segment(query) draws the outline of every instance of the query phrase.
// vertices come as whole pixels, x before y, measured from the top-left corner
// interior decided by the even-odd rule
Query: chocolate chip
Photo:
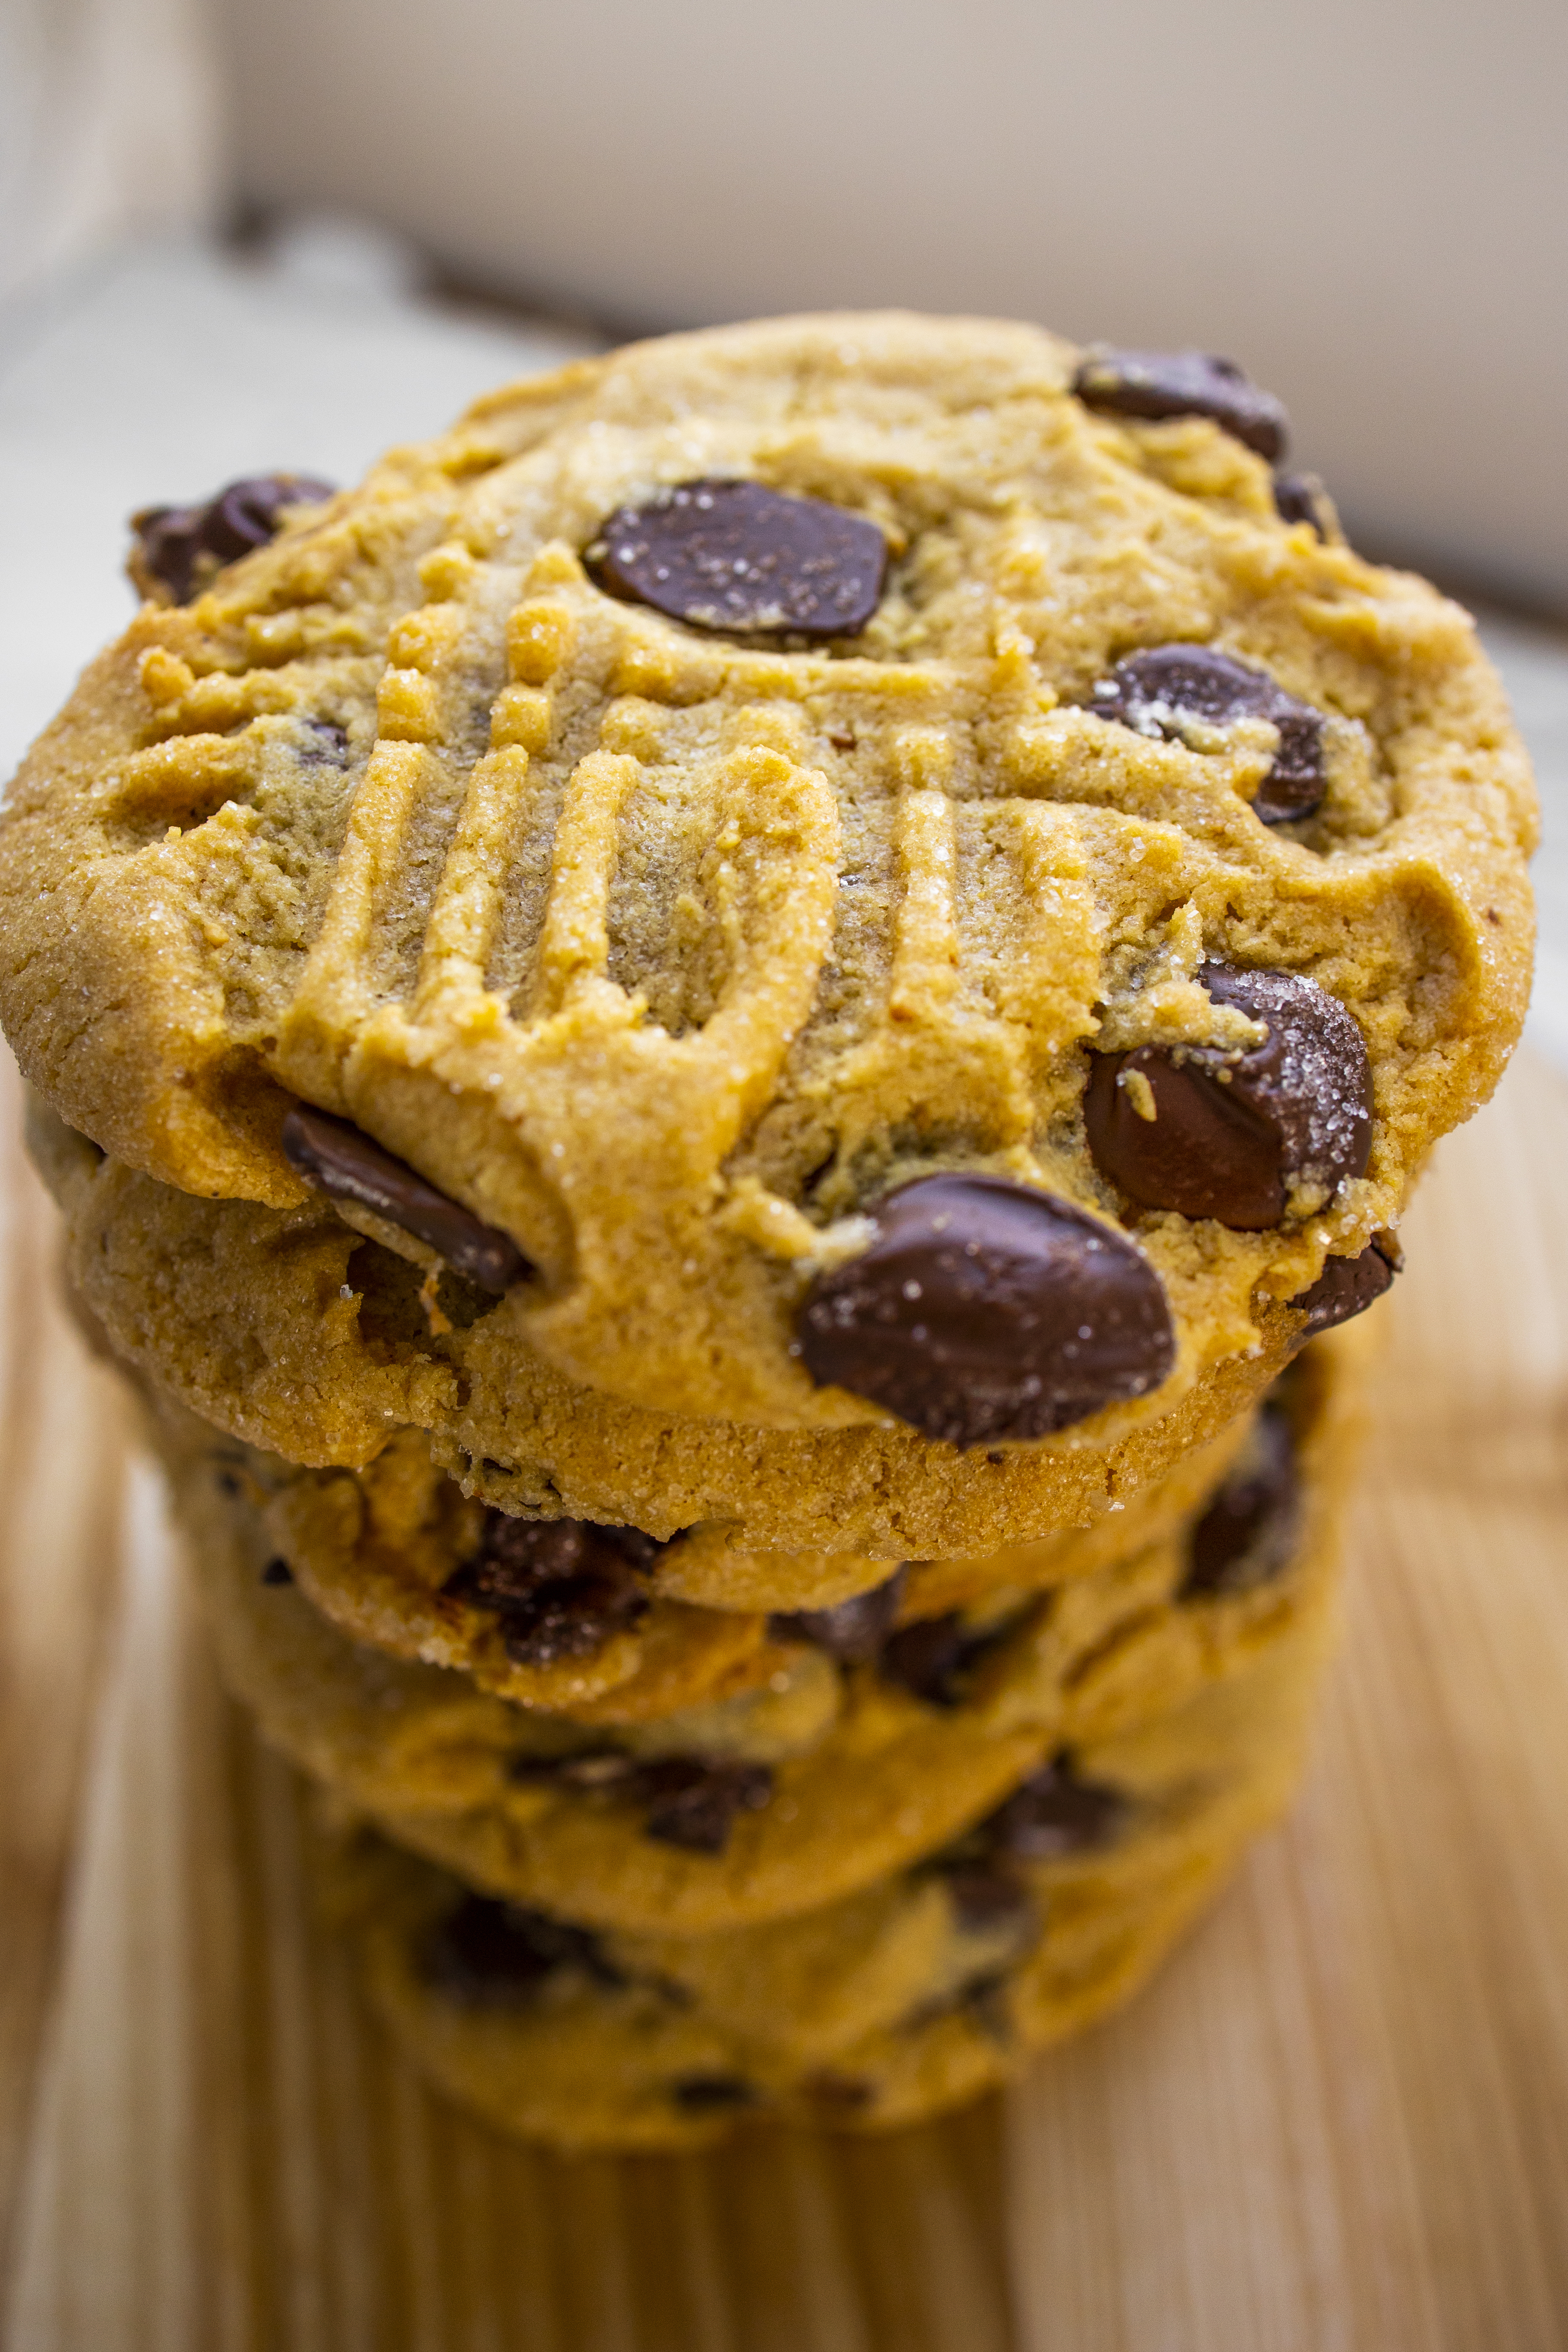
[[[1208,417],[1271,462],[1284,454],[1289,428],[1286,412],[1277,398],[1255,385],[1233,361],[1195,351],[1167,352],[1105,349],[1091,352],[1079,365],[1072,388],[1090,408],[1146,419],[1194,415]]]
[[[1316,1283],[1288,1303],[1305,1314],[1306,1321],[1297,1339],[1300,1341],[1339,1326],[1362,1313],[1390,1288],[1397,1268],[1375,1242],[1355,1257],[1330,1257]]]
[[[304,763],[312,765],[326,764],[340,767],[346,766],[349,753],[349,737],[346,729],[335,722],[310,718],[304,723],[307,740],[300,748],[300,757]]]
[[[223,567],[270,541],[278,530],[283,510],[292,505],[321,502],[334,496],[334,485],[309,476],[282,474],[237,479],[206,502],[184,507],[157,507],[142,509],[131,518],[134,541],[128,568],[133,582],[143,593],[184,604]]]
[[[281,1146],[289,1161],[310,1183],[331,1197],[350,1201],[399,1226],[433,1248],[457,1271],[486,1291],[500,1295],[532,1270],[512,1239],[447,1197],[348,1121],[301,1106],[290,1110],[282,1125]]]
[[[863,1662],[877,1654],[895,1621],[905,1580],[902,1565],[882,1583],[828,1609],[774,1613],[770,1620],[769,1632],[775,1640],[808,1642],[845,1663]]]
[[[586,1750],[560,1757],[517,1756],[509,1762],[509,1777],[518,1780],[553,1782],[586,1793],[605,1793],[646,1808],[645,1832],[658,1841],[706,1853],[722,1853],[739,1812],[764,1809],[773,1795],[773,1771],[767,1766],[711,1761],[699,1757],[673,1756],[643,1760],[620,1750]]]
[[[291,1585],[294,1581],[292,1571],[286,1559],[276,1556],[267,1561],[261,1572],[260,1580],[264,1586],[273,1587]]]
[[[1178,1597],[1190,1600],[1250,1590],[1271,1580],[1289,1565],[1300,1523],[1300,1486],[1293,1432],[1289,1416],[1276,1405],[1267,1404],[1258,1417],[1242,1454],[1193,1528],[1189,1545],[1189,1565]]]
[[[594,1655],[614,1633],[626,1629],[647,1612],[647,1598],[625,1583],[596,1576],[584,1576],[545,1586],[525,1600],[507,1603],[500,1612],[500,1639],[508,1657],[520,1665],[545,1666],[568,1658]]]
[[[1179,740],[1194,721],[1221,728],[1248,717],[1265,719],[1277,728],[1279,748],[1250,805],[1260,821],[1273,824],[1304,818],[1319,806],[1324,793],[1322,712],[1286,692],[1268,674],[1204,644],[1174,643],[1130,655],[1092,688],[1089,707],[1094,714],[1148,736]]]
[[[539,1666],[595,1653],[612,1634],[633,1624],[646,1612],[649,1600],[643,1579],[644,1549],[651,1541],[636,1530],[602,1527],[580,1519],[533,1523],[489,1507],[478,1550],[449,1577],[442,1590],[452,1598],[499,1612],[502,1645],[514,1663]]]
[[[846,2075],[826,2069],[809,2078],[801,2085],[805,2095],[827,2115],[861,2112],[872,2103],[876,2095],[875,2084],[867,2078]]]
[[[1032,1862],[1049,1860],[1109,1845],[1123,1831],[1132,1809],[1126,1793],[1110,1785],[1079,1779],[1071,1755],[1063,1751],[1026,1780],[982,1823],[979,1834],[985,1850],[992,1855]]]
[[[569,1967],[611,1987],[626,1981],[594,1933],[543,1914],[470,1893],[437,1922],[425,1939],[421,1960],[427,1980],[448,1998],[474,2006],[510,2005],[527,1999],[552,1975]]]
[[[739,1812],[764,1809],[773,1795],[772,1768],[762,1765],[712,1763],[695,1759],[672,1757],[642,1765],[637,1777],[639,1791],[651,1800],[644,1828],[650,1838],[691,1851],[717,1856],[723,1852]]]
[[[781,495],[750,480],[699,479],[660,491],[643,505],[622,507],[606,520],[587,562],[600,585],[617,596],[642,603],[691,626],[735,632],[787,632],[816,637],[847,636],[863,629],[880,601],[888,555],[888,541],[873,523],[818,499]]]
[[[1288,1213],[1291,1181],[1316,1188],[1321,1201],[1367,1166],[1372,1137],[1370,1064],[1360,1029],[1343,1006],[1318,984],[1300,975],[1209,963],[1196,976],[1212,999],[1268,1024],[1263,1045],[1245,1050],[1205,1045],[1144,1046],[1121,1054],[1093,1055],[1083,1106],[1087,1136],[1094,1163],[1134,1202],[1195,1219],[1211,1218],[1235,1230],[1262,1231],[1279,1224]]]
[[[816,1279],[797,1318],[803,1363],[815,1382],[839,1385],[882,1406],[931,1437],[960,1446],[1043,1436],[1080,1421],[1110,1402],[1142,1395],[1167,1377],[1175,1351],[1169,1307],[1154,1270],[1127,1237],[1061,1199],[999,1177],[951,1174],[916,1180],[884,1197],[873,1209],[877,1234],[865,1252]]]
[[[758,2094],[753,2085],[740,2076],[713,2074],[695,2074],[677,2079],[670,2086],[670,2095],[675,2105],[686,2113],[699,2115],[743,2109],[757,2103]]]
[[[963,1934],[991,1936],[999,1932],[1022,1933],[1035,1924],[1036,1909],[1030,1892],[1017,1878],[996,1865],[978,1863],[957,1863],[944,1869],[943,1875],[957,1925]]]
[[[1286,523],[1307,523],[1321,541],[1329,540],[1333,516],[1322,481],[1314,474],[1277,472],[1273,478],[1273,494],[1277,512]]]
[[[928,1703],[950,1708],[960,1703],[962,1675],[981,1646],[965,1631],[959,1612],[917,1621],[891,1635],[881,1648],[880,1673]]]

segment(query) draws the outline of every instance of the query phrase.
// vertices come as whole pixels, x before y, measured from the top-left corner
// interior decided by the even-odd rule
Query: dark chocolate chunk
[[[716,1855],[725,1851],[735,1819],[742,1811],[760,1811],[767,1805],[773,1793],[773,1771],[765,1765],[708,1762],[699,1759],[670,1757],[642,1765],[637,1777],[639,1790],[651,1801],[645,1823],[646,1833],[654,1839],[695,1852]]]
[[[470,1893],[437,1922],[425,1939],[422,1958],[426,1979],[449,1998],[474,2006],[510,2005],[525,2000],[556,1971],[573,1967],[608,1987],[625,1982],[622,1973],[608,1960],[599,1938],[589,1930],[495,1899]]]
[[[884,1197],[873,1209],[876,1236],[865,1252],[816,1279],[797,1321],[803,1362],[815,1382],[839,1385],[884,1407],[930,1437],[961,1446],[1046,1435],[1159,1385],[1172,1368],[1174,1344],[1168,1302],[1153,1268],[1127,1237],[1066,1201],[1003,1178],[951,1174],[916,1180]]]
[[[447,1579],[443,1591],[469,1604],[497,1610],[506,1654],[519,1664],[543,1664],[595,1653],[611,1634],[637,1622],[649,1606],[643,1569],[658,1548],[638,1531],[572,1519],[551,1522],[524,1521],[492,1507],[487,1509],[479,1549]]]
[[[1208,963],[1196,975],[1211,998],[1268,1024],[1264,1044],[1245,1051],[1206,1045],[1144,1046],[1121,1054],[1093,1055],[1083,1108],[1089,1150],[1100,1171],[1139,1206],[1216,1221],[1236,1230],[1260,1231],[1279,1224],[1288,1213],[1291,1181],[1320,1188],[1324,1198],[1367,1166],[1372,1137],[1372,1082],[1367,1049],[1352,1015],[1320,985],[1298,974]],[[1155,1117],[1142,1114],[1151,1099]]]
[[[1268,720],[1278,731],[1279,748],[1250,805],[1261,822],[1275,824],[1304,819],[1317,808],[1324,793],[1322,712],[1286,692],[1268,674],[1205,644],[1177,642],[1131,654],[1093,687],[1089,708],[1097,715],[1148,736],[1179,740],[1194,721],[1221,728],[1249,717]]]
[[[310,719],[304,721],[306,740],[300,750],[300,758],[308,765],[328,764],[339,767],[347,766],[349,751],[349,738],[346,729],[338,723],[318,719]]]
[[[880,1672],[928,1703],[946,1707],[959,1704],[963,1674],[983,1643],[976,1643],[964,1630],[959,1612],[918,1621],[894,1633],[882,1644]]]
[[[1287,414],[1278,399],[1258,386],[1230,360],[1195,351],[1163,352],[1109,349],[1091,352],[1079,366],[1072,390],[1091,408],[1151,420],[1190,415],[1206,416],[1271,462],[1284,456],[1289,428]]]
[[[864,1661],[876,1655],[894,1623],[904,1582],[902,1565],[882,1583],[830,1608],[775,1613],[770,1618],[770,1633],[776,1640],[808,1642],[847,1664]]]
[[[1288,1413],[1269,1403],[1261,1410],[1240,1456],[1193,1528],[1189,1545],[1189,1565],[1179,1596],[1185,1601],[1250,1590],[1273,1579],[1289,1564],[1300,1524],[1300,1486],[1293,1431]]]
[[[721,1762],[689,1755],[643,1759],[618,1750],[590,1749],[558,1757],[517,1756],[510,1760],[508,1775],[516,1780],[552,1782],[587,1793],[605,1793],[646,1808],[645,1833],[665,1843],[706,1853],[722,1853],[738,1813],[764,1808],[773,1795],[773,1769],[763,1765]]]
[[[1322,481],[1316,474],[1277,472],[1273,478],[1273,492],[1276,509],[1282,520],[1290,524],[1306,522],[1321,541],[1330,538],[1333,514]]]
[[[1126,1793],[1106,1783],[1079,1780],[1071,1756],[1064,1750],[1023,1782],[981,1825],[980,1838],[987,1853],[1020,1861],[1045,1861],[1112,1843],[1125,1827],[1132,1808]]]
[[[695,2074],[679,2078],[670,2085],[670,2096],[677,2106],[688,2113],[695,2115],[739,2110],[757,2104],[758,2095],[755,2087],[740,2076],[714,2074]]]
[[[889,544],[875,524],[821,500],[779,494],[750,480],[700,479],[662,490],[640,506],[624,506],[607,520],[587,560],[598,584],[617,596],[642,603],[691,626],[731,632],[785,632],[817,637],[848,635],[864,629],[881,599]]]
[[[290,1586],[294,1581],[293,1574],[287,1559],[279,1555],[268,1559],[261,1572],[260,1580],[265,1586]]]
[[[1299,1337],[1302,1340],[1334,1328],[1362,1313],[1390,1288],[1396,1268],[1388,1255],[1374,1242],[1355,1257],[1330,1257],[1317,1281],[1288,1304],[1305,1314],[1306,1322]]]
[[[873,2102],[876,2095],[874,2084],[868,2078],[846,2075],[826,2069],[810,2077],[802,2086],[806,2096],[826,2114],[861,2112]]]
[[[511,1238],[447,1197],[350,1122],[300,1105],[284,1119],[281,1139],[285,1155],[308,1181],[331,1197],[351,1201],[426,1242],[457,1271],[486,1291],[500,1295],[532,1270]]]
[[[999,1932],[1022,1933],[1035,1924],[1035,1904],[1028,1889],[1016,1877],[994,1864],[957,1862],[942,1872],[957,1925],[964,1934],[991,1936]]]
[[[647,1612],[647,1597],[625,1580],[588,1575],[542,1586],[524,1599],[505,1603],[500,1612],[500,1635],[508,1656],[516,1664],[541,1666],[595,1654],[615,1633],[626,1629]]]
[[[140,510],[131,518],[134,541],[129,567],[132,580],[144,594],[185,604],[223,567],[267,542],[277,533],[283,510],[292,505],[321,502],[335,495],[334,485],[309,476],[281,474],[235,480],[207,501],[185,507],[156,507]]]

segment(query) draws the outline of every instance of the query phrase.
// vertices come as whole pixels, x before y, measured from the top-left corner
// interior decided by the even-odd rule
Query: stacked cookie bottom
[[[911,2121],[974,2095],[1121,2000],[1144,1978],[1292,1790],[1333,1612],[1338,1519],[1355,1439],[1361,1327],[1311,1340],[1259,1407],[1107,1520],[987,1558],[904,1563],[867,1589],[864,1566],[776,1554],[758,1573],[818,1604],[785,1612],[710,1608],[669,1597],[701,1581],[700,1546],[642,1547],[630,1530],[520,1521],[468,1500],[406,1433],[365,1472],[308,1472],[245,1446],[165,1402],[152,1408],[227,1682],[268,1738],[320,1786],[320,1881],[375,2005],[417,2063],[453,2095],[503,2127],[579,2149],[700,2145],[756,2113],[862,2129]],[[826,1602],[841,1573],[860,1589]]]

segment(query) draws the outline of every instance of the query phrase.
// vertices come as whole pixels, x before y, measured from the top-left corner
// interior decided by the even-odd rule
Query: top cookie
[[[795,319],[651,342],[492,395],[441,441],[393,453],[355,493],[284,510],[281,531],[181,605],[151,604],[88,674],[17,779],[0,838],[0,1013],[28,1075],[68,1120],[120,1160],[187,1192],[288,1206],[325,1192],[351,1223],[420,1263],[457,1266],[525,1349],[584,1388],[675,1414],[801,1431],[895,1419],[959,1446],[1112,1437],[1257,1345],[1259,1319],[1392,1226],[1432,1141],[1487,1096],[1517,1034],[1529,983],[1529,771],[1467,616],[1420,582],[1364,564],[1268,468],[1283,435],[1275,404],[1213,363],[1082,354],[1027,327],[890,315]],[[179,509],[183,548],[205,549],[201,509]]]

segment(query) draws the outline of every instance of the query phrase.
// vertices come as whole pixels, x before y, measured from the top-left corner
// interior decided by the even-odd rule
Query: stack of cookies
[[[354,493],[280,476],[136,519],[141,613],[30,755],[0,830],[1,1013],[35,1091],[34,1152],[65,1213],[68,1276],[84,1316],[141,1385],[181,1504],[226,1678],[321,1790],[322,1886],[390,2025],[435,2079],[500,2125],[575,2147],[679,2147],[762,2113],[871,2127],[924,2116],[995,2082],[1139,1982],[1291,1788],[1332,1613],[1334,1551],[1371,1307],[1394,1278],[1402,1209],[1435,1140],[1486,1098],[1514,1043],[1529,983],[1531,782],[1495,679],[1455,605],[1351,552],[1320,485],[1285,471],[1283,413],[1230,364],[1193,353],[1079,352],[1029,328],[894,316],[791,320],[645,344],[482,401],[446,438],[392,454]]]

